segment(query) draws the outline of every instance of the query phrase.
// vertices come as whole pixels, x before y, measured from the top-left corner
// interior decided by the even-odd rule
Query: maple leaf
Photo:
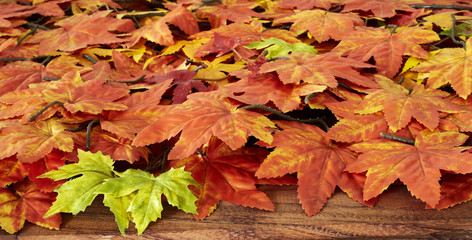
[[[237,61],[233,63],[225,63],[234,56],[230,53],[214,59],[210,63],[210,61],[203,60],[204,68],[198,70],[193,79],[202,81],[213,82],[216,80],[220,80],[226,78],[228,74],[230,74],[234,71],[244,68],[246,65],[241,61]],[[197,89],[200,91],[202,90]]]
[[[160,218],[163,208],[161,200],[163,194],[166,198],[168,203],[188,213],[196,213],[196,207],[195,202],[197,199],[192,193],[188,187],[190,185],[198,186],[198,183],[191,177],[190,173],[183,170],[183,168],[171,169],[164,173],[156,177],[149,173],[141,170],[129,169],[122,173],[118,173],[119,178],[113,178],[109,179],[97,189],[99,193],[110,194],[116,197],[121,197],[126,196],[136,191],[137,192],[130,202],[127,211],[131,212],[133,223],[135,221],[139,236],[145,230],[151,221],[155,221]]]
[[[450,83],[451,86],[459,96],[465,99],[472,93],[472,38],[469,38],[466,43],[466,48],[446,48],[442,49],[426,62],[421,63],[411,70],[425,73],[429,73],[429,75],[426,86],[432,88],[439,88]]]
[[[200,57],[213,53],[217,53],[216,58],[218,58],[229,52],[233,51],[236,47],[240,45],[241,39],[238,37],[230,37],[229,39],[225,38],[218,33],[219,32],[214,32],[214,36],[206,46],[210,46],[210,49],[205,49],[201,46],[198,51],[193,55],[196,57]],[[212,48],[210,44],[214,45],[212,46]]]
[[[377,69],[379,74],[385,75],[387,77],[392,77],[396,75],[403,62],[403,55],[407,55],[425,59],[428,58],[428,52],[422,48],[419,44],[423,44],[433,42],[439,40],[439,36],[433,31],[429,30],[425,30],[419,27],[412,27],[404,28],[395,33],[393,33],[387,29],[368,27],[356,27],[354,31],[350,31],[332,51],[362,61],[368,61],[372,56],[375,60]]]
[[[368,94],[360,104],[355,112],[361,114],[368,114],[382,111],[388,124],[390,130],[395,132],[407,125],[413,117],[430,130],[434,130],[439,125],[439,112],[461,112],[464,110],[459,106],[452,103],[446,99],[450,94],[445,92],[433,89],[425,89],[423,85],[418,85],[413,88],[411,92],[400,85],[396,84],[391,80],[380,75],[376,75],[376,79],[382,88],[378,89],[365,90]]]
[[[38,176],[45,173],[49,171],[55,170],[60,167],[66,164],[66,157],[68,153],[61,151],[57,149],[53,149],[52,151],[45,156],[39,160],[32,163],[20,163],[20,166],[23,172],[27,175],[29,180],[30,180],[36,185],[37,189],[43,192],[51,192],[59,186],[65,182],[65,180],[59,181],[54,181],[50,179],[44,178],[38,178]]]
[[[256,188],[257,178],[253,175],[259,166],[261,161],[267,156],[268,151],[261,148],[242,148],[233,150],[223,142],[213,136],[200,152],[202,155],[196,153],[187,158],[170,162],[168,167],[185,167],[185,170],[191,172],[193,177],[200,185],[191,189],[198,198],[196,203],[198,213],[193,216],[200,220],[211,214],[221,200],[245,206],[253,207],[266,210],[274,211],[274,206],[270,199],[262,192]]]
[[[90,135],[92,135],[91,140],[90,151],[94,153],[99,151],[105,155],[109,155],[112,159],[117,160],[123,160],[127,161],[131,163],[138,161],[142,158],[146,160],[148,159],[148,154],[150,154],[150,150],[145,147],[136,147],[131,145],[132,141],[129,139],[118,136],[114,134],[105,132],[99,129],[100,128],[95,128]],[[81,142],[85,142],[85,140]]]
[[[165,74],[152,77],[146,80],[145,82],[150,82],[159,83],[164,82],[172,78],[172,86],[176,86],[173,91],[173,103],[178,104],[182,103],[186,100],[188,95],[192,93],[192,89],[194,88],[201,92],[205,92],[209,90],[201,81],[197,80],[193,80],[193,78],[196,74],[196,72],[187,70],[175,70]]]
[[[78,62],[76,58],[65,56],[61,56],[54,59],[45,67],[38,63],[30,61],[16,62],[10,63],[4,66],[0,67],[0,95],[16,90],[27,89],[31,84],[43,82],[43,78],[56,78],[63,75],[67,72],[73,70],[77,70],[81,68],[76,65]]]
[[[371,139],[379,138],[381,132],[385,133],[388,129],[388,125],[383,114],[378,114],[360,115],[355,115],[345,118],[340,119],[336,124],[331,127],[328,132],[328,136],[332,139],[336,141],[343,142],[359,142]]]
[[[179,106],[175,107],[172,111],[165,114],[155,122],[141,131],[133,141],[133,145],[138,146],[142,146],[162,141],[170,138],[182,132],[178,141],[169,155],[169,159],[179,159],[187,157],[195,152],[195,150],[207,142],[212,136],[216,136],[227,144],[233,149],[240,148],[246,143],[248,136],[252,135],[261,140],[268,143],[272,142],[272,138],[271,131],[266,127],[276,127],[273,123],[263,115],[243,109],[237,109],[238,106],[231,103],[225,96],[218,93],[210,92],[206,93],[195,93],[188,96],[188,100]]]
[[[104,110],[122,110],[127,109],[125,105],[118,103],[112,101],[114,101],[128,95],[130,91],[126,88],[123,88],[122,85],[113,83],[107,83],[102,79],[99,78],[83,82],[78,72],[75,73],[74,80],[70,81],[61,81],[57,86],[46,89],[42,91],[43,95],[43,100],[50,103],[56,101],[62,102],[62,106],[68,111],[72,113],[81,112],[93,114],[97,114]]]
[[[427,208],[443,209],[448,208],[460,203],[466,202],[471,200],[472,182],[472,174],[446,174],[442,176],[441,181],[441,197],[437,205],[433,206],[427,205],[426,209]]]
[[[4,188],[0,189],[0,226],[9,233],[12,234],[18,231],[23,227],[25,220],[43,227],[46,227],[52,229],[59,229],[59,226],[62,221],[60,214],[55,214],[47,218],[42,217],[44,214],[51,205],[51,203],[55,198],[55,194],[42,192],[37,189],[34,183],[28,180],[15,183],[10,189]]]
[[[325,9],[327,10],[331,8],[333,4],[341,2],[338,0],[303,0],[295,1],[287,0],[283,0],[279,2],[278,2],[276,6],[283,8],[293,9],[295,8],[299,10],[309,10],[315,8],[320,8]]]
[[[252,21],[248,23],[234,23],[207,31],[203,31],[199,33],[195,34],[190,37],[201,41],[206,38],[213,38],[215,32],[227,41],[232,39],[239,38],[239,44],[235,45],[234,51],[238,53],[241,58],[246,59],[258,54],[258,51],[249,49],[244,47],[255,41],[260,41],[262,37],[266,39],[273,37],[280,39],[292,44],[301,43],[301,41],[297,39],[293,33],[289,31],[280,29],[275,29],[265,30],[261,23],[256,21]],[[198,57],[205,56],[206,52],[211,51],[214,47],[214,40],[211,39],[202,45],[194,55],[188,54],[189,58],[193,56]]]
[[[346,13],[348,14],[331,12],[317,9],[318,10],[303,11],[287,17],[276,19],[272,24],[276,26],[285,23],[294,22],[290,27],[290,31],[294,32],[297,36],[307,31],[319,42],[324,42],[333,39],[339,40],[350,31],[354,31],[354,26],[363,26],[364,22],[360,17],[352,13]]]
[[[146,91],[141,93],[136,93],[119,100],[117,102],[128,106],[124,111],[114,111],[114,110],[102,112],[100,119],[100,125],[102,129],[113,133],[119,136],[130,139],[134,139],[135,135],[144,128],[146,127],[156,120],[161,115],[158,113],[163,113],[162,109],[158,106],[162,96],[171,84],[171,80],[158,83]]]
[[[123,235],[125,235],[125,231],[129,226],[129,221],[132,220],[132,216],[130,212],[127,211],[132,200],[135,196],[137,194],[133,193],[122,197],[115,197],[111,194],[104,194],[104,198],[103,202],[105,206],[109,207],[115,216],[115,221],[116,221],[120,231]]]
[[[145,18],[143,22],[141,23],[142,27],[132,32],[132,36],[130,38],[130,43],[126,44],[130,47],[136,45],[141,38],[143,38],[147,40],[158,44],[167,46],[175,44],[172,33],[166,23],[170,23],[178,27],[187,34],[191,35],[199,31],[198,23],[190,10],[183,6],[179,6],[166,14],[165,16],[161,17],[155,17]]]
[[[8,20],[8,18],[21,17],[26,17],[34,13],[32,12],[34,11],[27,11],[32,9],[32,7],[18,4],[6,4],[8,5],[3,5],[0,11],[0,27],[9,27],[13,24]]]
[[[0,159],[11,156],[15,154],[20,162],[27,163],[31,163],[40,159],[49,153],[54,149],[59,149],[66,152],[70,152],[73,150],[74,138],[75,134],[64,130],[67,129],[66,125],[61,123],[57,119],[53,118],[44,121],[40,121],[24,125],[15,120],[4,121],[5,127],[1,128],[0,144],[0,148],[3,149],[0,153]]]
[[[382,18],[387,18],[392,17],[396,14],[396,10],[408,11],[412,11],[416,10],[409,5],[416,4],[424,4],[424,0],[398,0],[394,1],[384,0],[346,0],[344,4],[342,12],[350,12],[354,10],[369,11],[369,10],[373,13],[375,17]]]
[[[215,28],[226,25],[228,20],[236,23],[247,22],[251,21],[251,16],[258,16],[258,13],[252,10],[254,8],[259,4],[245,0],[222,0],[220,5],[208,6],[204,6],[199,8],[196,13],[198,18],[208,18],[211,24],[212,28]]]
[[[87,206],[89,206],[97,195],[96,191],[105,180],[113,177],[113,161],[109,156],[105,156],[100,152],[94,153],[88,152],[78,149],[79,162],[78,163],[66,165],[61,167],[56,170],[50,171],[39,176],[39,178],[49,178],[54,180],[73,179],[68,181],[55,190],[58,194],[56,200],[44,216],[47,217],[60,212],[66,212],[75,215],[80,211],[84,211]]]
[[[268,73],[262,74],[251,77],[244,78],[230,85],[220,88],[221,92],[227,90],[235,95],[230,97],[232,98],[248,104],[266,104],[271,101],[283,112],[288,112],[297,109],[301,102],[300,96],[305,96],[312,93],[325,91],[324,90],[328,87],[320,85],[303,83],[299,84],[284,84],[273,74]]]
[[[268,39],[262,38],[262,42],[253,42],[246,46],[245,47],[249,49],[256,49],[260,50],[261,49],[266,48],[268,54],[265,56],[268,58],[274,58],[274,57],[286,55],[291,52],[305,52],[313,54],[318,53],[314,47],[304,43],[299,43],[291,44],[281,39],[272,37]]]
[[[298,197],[306,213],[310,216],[314,215],[320,211],[327,200],[333,193],[336,187],[339,186],[343,189],[348,188],[352,196],[356,196],[357,201],[363,202],[360,192],[363,190],[359,185],[356,190],[349,188],[356,184],[346,181],[347,176],[343,176],[343,172],[347,164],[353,162],[356,158],[354,153],[348,149],[332,143],[325,132],[315,126],[296,122],[277,121],[276,124],[282,128],[282,131],[275,133],[273,142],[270,147],[275,146],[275,150],[272,151],[257,171],[255,175],[259,177],[269,178],[297,172],[298,182]],[[357,191],[357,195],[352,193]]]
[[[468,173],[472,171],[472,155],[468,152],[463,153],[464,147],[455,147],[462,144],[467,140],[468,136],[457,132],[432,132],[426,129],[420,132],[416,137],[414,146],[408,144],[381,139],[372,140],[352,145],[350,148],[355,151],[361,153],[356,161],[351,163],[346,167],[346,171],[359,173],[367,171],[367,177],[364,188],[364,200],[377,196],[385,190],[392,183],[399,179],[405,184],[410,192],[415,196],[433,207],[440,201],[440,189],[439,180],[441,176],[440,169],[447,170],[463,174]]]
[[[56,22],[55,26],[61,27],[52,30],[39,32],[27,40],[31,43],[39,43],[41,54],[56,51],[54,50],[73,51],[89,46],[87,45],[102,44],[121,43],[126,41],[125,39],[116,37],[112,32],[115,31],[128,32],[134,29],[134,23],[129,19],[118,19],[106,16],[112,11],[98,11],[90,15],[84,13],[75,15]]]
[[[372,67],[371,65],[359,62],[352,59],[339,57],[338,55],[331,53],[317,55],[296,52],[289,55],[287,59],[278,60],[273,62],[264,63],[260,69],[261,73],[276,71],[281,81],[286,84],[293,83],[297,84],[301,82],[311,83],[319,85],[323,85],[335,89],[338,83],[335,77],[338,77],[346,79],[360,86],[372,87],[376,87],[376,84],[368,78],[363,76],[352,68],[367,68]]]
[[[12,183],[21,181],[22,180],[27,176],[27,173],[21,168],[21,164],[20,163],[16,157],[7,157],[9,158],[5,158],[1,159],[0,164],[1,164],[0,171],[0,187],[4,187]]]

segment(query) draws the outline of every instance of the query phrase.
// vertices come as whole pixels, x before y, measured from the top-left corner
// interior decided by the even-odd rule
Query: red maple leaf
[[[13,156],[11,157],[1,159],[0,164],[0,187],[4,187],[12,183],[20,181],[24,179],[27,175],[27,173],[21,168],[21,164],[20,163],[16,157]]]
[[[192,80],[196,73],[195,71],[183,70],[175,70],[162,75],[155,76],[146,80],[145,82],[158,83],[166,81],[172,78],[172,86],[176,86],[173,91],[173,103],[178,104],[182,103],[186,100],[188,95],[192,93],[192,89],[194,88],[201,92],[205,92],[209,89],[204,85],[202,81],[196,80]]]
[[[49,171],[59,169],[57,168],[66,164],[66,159],[67,153],[54,148],[53,150],[41,159],[35,162],[31,163],[21,163],[20,165],[21,169],[25,172],[28,177],[36,186],[40,191],[45,192],[51,192],[66,181],[65,180],[55,181],[51,179],[47,178],[36,178],[40,175]]]
[[[48,211],[55,199],[56,193],[45,193],[40,191],[36,188],[35,184],[28,180],[24,180],[13,185],[11,189],[5,188],[0,189],[0,216],[1,218],[0,225],[3,229],[12,234],[23,228],[25,220],[36,224],[42,226],[55,229],[59,229],[59,226],[62,221],[60,214],[55,214],[47,218],[43,218],[44,214]]]
[[[198,214],[194,215],[196,219],[202,219],[208,216],[216,207],[220,200],[251,207],[267,210],[274,210],[274,206],[270,199],[262,192],[257,189],[255,185],[258,181],[254,174],[261,162],[267,155],[268,151],[262,148],[249,147],[249,148],[244,147],[236,150],[233,150],[223,142],[213,136],[210,140],[200,152],[202,155],[196,153],[184,159],[171,161],[168,166],[176,168],[185,166],[185,170],[191,172],[193,178],[201,185],[198,187],[193,187],[192,190],[198,199],[196,203]]]

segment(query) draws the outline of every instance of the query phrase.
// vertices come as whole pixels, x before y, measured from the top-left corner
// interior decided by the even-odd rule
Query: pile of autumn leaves
[[[0,226],[10,233],[19,231],[26,220],[45,227],[60,228],[60,212],[78,213],[86,208],[98,194],[104,194],[104,203],[115,215],[122,234],[132,220],[141,234],[153,220],[161,217],[163,194],[169,203],[201,219],[209,215],[221,200],[266,210],[274,210],[273,202],[255,184],[298,184],[298,196],[304,210],[310,216],[318,213],[337,186],[358,202],[372,206],[380,194],[399,179],[413,195],[424,201],[428,208],[442,209],[470,199],[472,188],[472,156],[468,151],[469,134],[472,130],[472,65],[471,14],[468,10],[414,9],[411,4],[452,4],[456,7],[472,7],[460,1],[368,0],[249,1],[244,0],[203,3],[199,0],[170,2],[157,7],[143,2],[117,4],[107,0],[90,1],[80,0],[22,1],[0,0],[0,185]],[[135,164],[124,171],[115,170],[114,164],[122,160]],[[310,116],[308,109],[318,109],[326,115]],[[296,110],[301,110],[302,117],[288,117]]]

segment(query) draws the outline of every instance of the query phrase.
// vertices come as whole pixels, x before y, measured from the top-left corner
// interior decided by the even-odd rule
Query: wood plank
[[[127,232],[126,239],[265,239],[283,239],[372,238],[433,239],[452,238],[461,239],[472,238],[472,203],[461,204],[445,210],[426,210],[423,203],[411,196],[404,186],[393,186],[383,194],[374,208],[367,207],[352,200],[344,193],[337,191],[318,215],[311,217],[306,216],[297,199],[296,186],[260,186],[261,190],[265,191],[275,204],[275,211],[271,212],[248,208],[228,203],[221,203],[216,211],[203,221],[195,221],[191,214],[186,214],[170,206],[166,206],[162,214],[163,218],[152,224],[139,238],[133,225]],[[51,230],[28,223],[16,236],[17,239],[33,240],[68,239],[125,239],[120,235],[112,214],[100,201],[95,201],[84,213],[80,213],[74,217],[69,214],[63,214],[64,221],[60,231]],[[15,235],[2,235],[8,239],[14,239]]]

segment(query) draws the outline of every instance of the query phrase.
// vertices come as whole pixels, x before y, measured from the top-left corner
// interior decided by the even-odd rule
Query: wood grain
[[[162,214],[163,218],[152,224],[142,235],[138,236],[132,224],[125,237],[121,236],[115,223],[112,213],[99,201],[95,201],[84,213],[80,213],[74,217],[69,214],[63,214],[64,221],[60,231],[51,230],[28,223],[17,235],[8,235],[4,232],[0,239],[48,240],[53,239],[185,239],[322,239],[436,239],[472,239],[472,203],[461,204],[445,210],[426,210],[423,203],[411,196],[404,186],[393,186],[383,194],[374,208],[367,207],[352,200],[344,193],[337,191],[318,215],[311,217],[306,216],[297,199],[296,186],[263,186],[259,187],[273,200],[276,208],[274,212],[263,211],[223,202],[214,213],[202,221],[195,221],[192,215],[184,213],[170,206],[166,206]]]

